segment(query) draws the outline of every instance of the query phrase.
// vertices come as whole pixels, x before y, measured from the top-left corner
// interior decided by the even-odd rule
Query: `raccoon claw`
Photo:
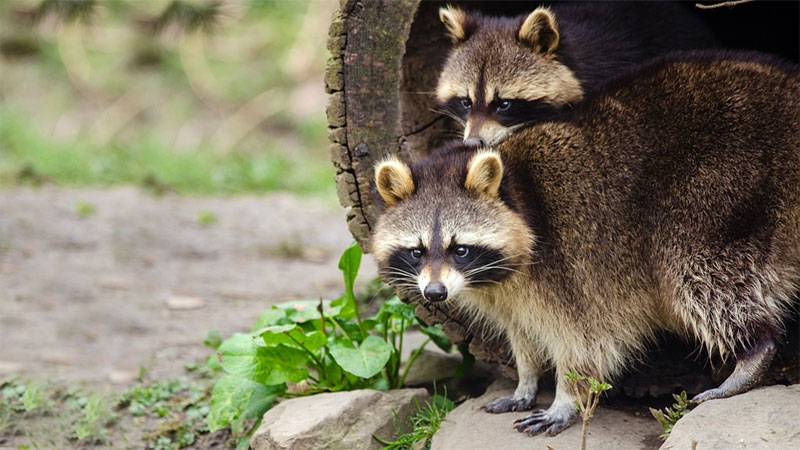
[[[699,404],[705,401],[710,400],[726,397],[725,393],[719,388],[710,389],[694,396],[690,401],[694,403]]]
[[[516,420],[514,428],[518,431],[526,433],[531,436],[535,436],[544,433],[553,436],[558,434],[572,424],[574,415],[566,415],[548,410],[538,410],[532,414],[523,418]]]
[[[487,412],[496,414],[501,413],[519,411],[526,411],[532,409],[535,404],[535,398],[530,398],[509,396],[496,399],[483,406],[482,409]]]

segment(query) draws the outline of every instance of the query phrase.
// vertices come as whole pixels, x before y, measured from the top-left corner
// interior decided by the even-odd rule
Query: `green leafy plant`
[[[393,441],[383,440],[374,435],[373,438],[385,446],[383,450],[408,450],[415,449],[426,450],[430,448],[432,437],[440,427],[442,422],[447,414],[455,408],[455,404],[444,395],[434,394],[431,402],[426,401],[423,407],[417,399],[416,404],[417,410],[416,414],[408,419],[411,430],[404,434],[402,424],[395,422],[395,434],[399,436]]]
[[[218,217],[213,213],[209,211],[202,210],[197,212],[197,222],[200,226],[205,227],[209,227],[218,223],[219,221]]]
[[[108,434],[108,430],[106,426],[113,418],[106,400],[103,396],[97,393],[93,393],[87,398],[82,410],[82,414],[75,424],[74,429],[75,437],[79,440],[86,440],[90,442],[97,443],[105,442]]]
[[[81,201],[76,203],[75,208],[76,213],[78,217],[82,218],[86,218],[92,216],[97,213],[96,208],[93,204],[86,202]]]
[[[664,430],[664,433],[660,437],[665,440],[668,437],[677,421],[690,412],[692,407],[691,402],[687,397],[686,391],[683,391],[679,394],[673,394],[673,397],[676,402],[670,407],[666,407],[663,411],[652,408],[648,409],[656,420],[657,420]]]
[[[366,318],[361,317],[353,288],[363,254],[355,243],[345,250],[339,262],[339,268],[343,273],[345,289],[343,297],[333,300],[302,300],[283,303],[261,314],[248,334],[235,334],[218,346],[216,358],[209,361],[212,366],[220,365],[225,374],[216,384],[213,390],[208,424],[211,431],[230,426],[235,436],[244,437],[258,425],[265,411],[269,409],[277,398],[364,388],[385,389],[398,388],[402,386],[410,368],[423,348],[431,341],[449,353],[451,345],[439,326],[427,326],[416,317],[413,306],[405,304],[395,296],[384,302],[376,314]],[[404,332],[415,324],[428,337],[413,353],[401,372],[401,358]],[[252,419],[256,422],[250,427],[245,426]]]
[[[601,382],[592,377],[588,377],[578,374],[574,369],[564,375],[569,382],[577,399],[575,403],[581,415],[582,421],[581,450],[586,450],[586,442],[588,431],[588,425],[599,402],[601,394],[606,391],[612,389],[611,385],[605,382]],[[582,391],[586,391],[586,396],[582,395]],[[585,388],[588,383],[588,390]]]

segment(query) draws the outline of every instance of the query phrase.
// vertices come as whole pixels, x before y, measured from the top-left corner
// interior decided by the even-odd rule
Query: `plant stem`
[[[581,446],[580,447],[581,450],[586,450],[586,443],[588,432],[588,420],[585,416],[582,422]]]
[[[339,330],[345,338],[352,342],[352,340],[349,336],[337,321],[333,318],[332,317],[331,321],[335,328]]]
[[[327,379],[327,377],[324,366],[318,358],[305,346],[288,333],[283,333],[287,336],[304,350],[312,359],[323,378]],[[313,379],[313,377],[309,374],[309,378]],[[318,380],[313,380],[318,383]]]
[[[416,359],[427,344],[432,340],[429,336],[420,346],[420,347],[415,350],[410,357],[408,362],[398,383],[395,387],[398,388],[402,387],[408,374],[410,368],[413,364]]]

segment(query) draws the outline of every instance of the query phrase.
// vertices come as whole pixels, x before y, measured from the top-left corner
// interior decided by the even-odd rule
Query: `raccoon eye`
[[[470,99],[468,98],[462,98],[460,101],[461,105],[464,109],[468,109],[471,108],[472,103]]]
[[[460,246],[455,249],[455,253],[457,257],[463,258],[467,256],[469,252],[469,248],[462,246]]]
[[[410,255],[413,259],[417,260],[421,258],[422,254],[422,250],[420,249],[413,249],[410,251]]]
[[[499,112],[506,112],[510,109],[512,104],[511,100],[500,100],[496,109],[498,113]]]

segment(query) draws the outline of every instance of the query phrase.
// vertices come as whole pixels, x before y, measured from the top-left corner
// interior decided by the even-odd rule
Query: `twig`
[[[726,1],[714,4],[706,5],[698,3],[695,4],[695,7],[701,9],[713,9],[725,6],[732,7],[741,4],[752,2],[754,0],[733,0],[729,1]]]

